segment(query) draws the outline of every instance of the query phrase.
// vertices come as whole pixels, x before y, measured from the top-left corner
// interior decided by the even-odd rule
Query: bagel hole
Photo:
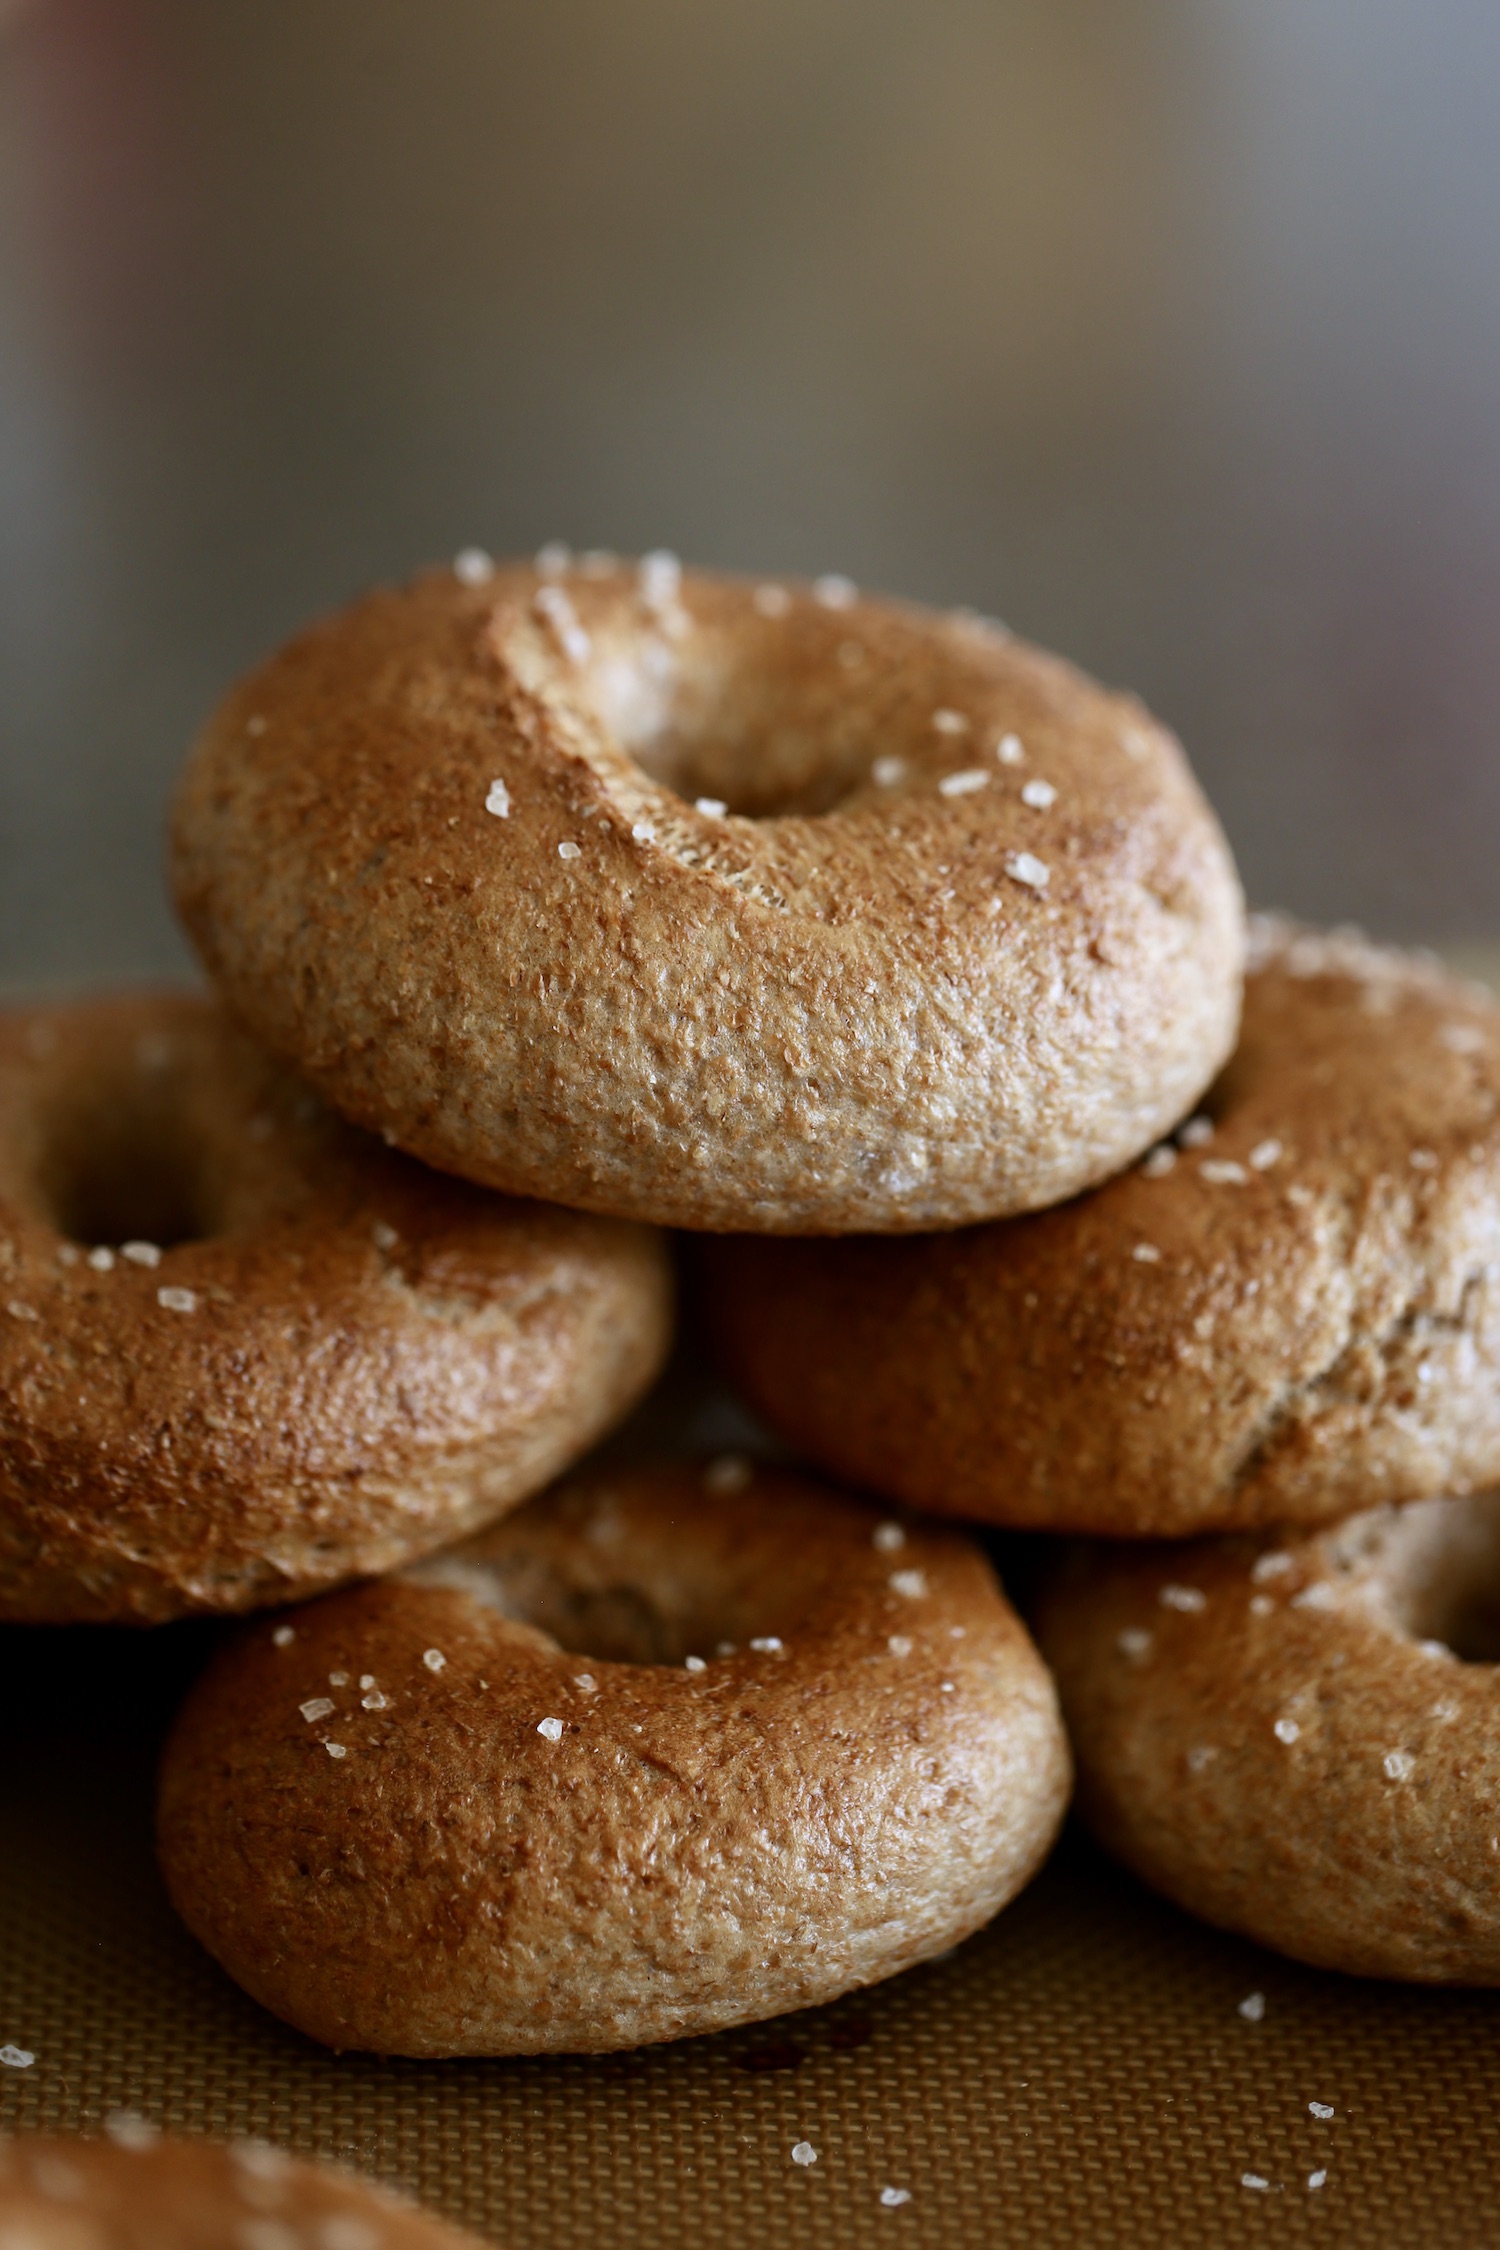
[[[801,697],[776,684],[773,671],[761,676],[727,658],[695,668],[690,679],[678,670],[659,675],[638,661],[622,659],[600,665],[592,682],[597,706],[614,739],[652,781],[691,805],[706,799],[734,816],[757,819],[827,814],[868,781],[873,759],[888,743],[871,744],[866,725],[852,715],[849,699],[832,682],[823,696],[805,688]]]
[[[765,1628],[736,1616],[711,1614],[707,1607],[680,1608],[634,1578],[583,1584],[535,1551],[483,1558],[458,1554],[437,1557],[411,1568],[405,1575],[418,1583],[448,1587],[465,1594],[515,1624],[537,1630],[568,1653],[606,1663],[630,1665],[680,1665],[688,1655],[710,1655],[722,1641],[739,1641]]]
[[[207,1209],[201,1167],[185,1133],[128,1105],[54,1120],[39,1183],[53,1223],[61,1234],[83,1245],[115,1245],[143,1240],[163,1249],[202,1238],[215,1231]]]
[[[1461,1661],[1478,1664],[1500,1664],[1500,1497],[1499,1493],[1453,1513],[1440,1544],[1434,1547],[1407,1591],[1402,1622],[1415,1639],[1442,1642]]]

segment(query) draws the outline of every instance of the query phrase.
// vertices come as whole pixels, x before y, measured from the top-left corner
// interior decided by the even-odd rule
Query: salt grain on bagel
[[[1149,1146],[1201,1093],[1234,1038],[1242,947],[1239,893],[1223,839],[1174,742],[1139,706],[980,622],[862,598],[843,580],[773,589],[681,571],[549,555],[543,564],[436,574],[365,600],[298,638],[231,696],[199,742],[176,807],[176,895],[205,960],[243,1018],[350,1115],[435,1165],[511,1191],[697,1228],[803,1232],[932,1229],[1044,1205],[1103,1178]]]

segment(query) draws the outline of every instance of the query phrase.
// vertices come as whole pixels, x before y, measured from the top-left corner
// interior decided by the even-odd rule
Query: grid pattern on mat
[[[179,1930],[157,1886],[148,1839],[152,1745],[202,1639],[173,1631],[148,1636],[0,1634],[0,1678],[9,1735],[0,1762],[0,2041],[36,2053],[30,2069],[0,2068],[0,2118],[9,2126],[93,2127],[123,2106],[185,2131],[250,2132],[380,2174],[509,2249],[864,2250],[1261,2243],[1447,2246],[1500,2240],[1492,2193],[1500,2151],[1500,2056],[1491,1997],[1363,1986],[1301,1970],[1185,1921],[1072,1840],[1017,1906],[950,1959],[825,2010],[731,2035],[610,2059],[422,2065],[324,2053],[257,2010]],[[1266,1996],[1259,2022],[1238,2012],[1251,1991]],[[803,2139],[819,2152],[806,2169],[790,2159]]]

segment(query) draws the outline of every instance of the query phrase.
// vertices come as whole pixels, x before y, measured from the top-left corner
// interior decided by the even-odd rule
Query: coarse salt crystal
[[[274,1630],[271,1637],[274,1646],[281,1648],[291,1645],[296,1636],[295,1629],[289,1625],[281,1625]]]
[[[1176,1611],[1189,1614],[1202,1612],[1207,1607],[1207,1598],[1200,1589],[1170,1582],[1160,1588],[1158,1598],[1161,1605]]]
[[[1283,1152],[1282,1144],[1278,1139],[1268,1138],[1257,1144],[1251,1151],[1247,1159],[1250,1169],[1258,1172],[1268,1170],[1278,1162]]]
[[[906,1532],[901,1524],[894,1522],[883,1522],[876,1526],[872,1534],[872,1543],[876,1550],[883,1553],[899,1551],[906,1544]]]
[[[655,841],[656,831],[651,823],[643,820],[633,824],[631,831],[632,839],[639,844],[647,844]]]
[[[1256,2191],[1269,2191],[1270,2183],[1265,2177],[1251,2172],[1247,2172],[1241,2175],[1241,2184],[1244,2188]]]
[[[1283,1717],[1274,1722],[1273,1731],[1276,1738],[1285,1745],[1291,1745],[1299,1739],[1301,1731],[1299,1723],[1293,1719]]]
[[[1043,810],[1048,809],[1055,803],[1058,792],[1054,785],[1042,779],[1031,779],[1026,782],[1021,791],[1022,801],[1030,807]]]
[[[1260,1555],[1251,1568],[1250,1576],[1253,1582],[1259,1584],[1289,1573],[1294,1567],[1293,1557],[1287,1552],[1278,1550]]]
[[[31,2068],[37,2059],[35,2053],[10,2043],[0,2046],[0,2063],[7,2067],[22,2070]]]
[[[1007,733],[1001,737],[996,746],[996,757],[1000,763],[1013,766],[1024,762],[1025,752],[1020,738],[1015,733]]]
[[[573,1684],[583,1693],[590,1694],[596,1691],[597,1683],[594,1675],[587,1671],[573,1677]]]
[[[655,609],[672,606],[677,600],[680,590],[682,570],[680,561],[676,554],[668,550],[654,550],[641,558],[638,574],[642,596],[648,607]]]
[[[437,1673],[444,1669],[447,1660],[444,1654],[436,1648],[430,1648],[424,1651],[422,1659],[424,1666],[432,1672]]]
[[[361,1699],[361,1707],[368,1711],[378,1711],[388,1707],[389,1699],[378,1689],[372,1688]]]
[[[570,597],[559,585],[547,584],[540,588],[534,598],[534,607],[551,629],[558,644],[570,661],[579,664],[587,662],[592,650],[592,644],[589,636],[582,626]]]
[[[1250,1613],[1257,1617],[1265,1617],[1273,1614],[1275,1605],[1271,1597],[1263,1593],[1259,1593],[1251,1597],[1248,1606]]]
[[[1332,2119],[1336,2114],[1334,2105],[1327,2104],[1316,2101],[1308,2101],[1308,2110],[1312,2116],[1321,2120]]]
[[[905,1658],[911,1654],[914,1644],[909,1636],[897,1634],[889,1637],[887,1643],[888,1652],[898,1658]]]
[[[780,1653],[783,1649],[783,1641],[778,1636],[761,1636],[751,1638],[748,1645],[752,1651],[759,1653]]]
[[[1249,1176],[1244,1167],[1233,1160],[1209,1160],[1199,1165],[1200,1176],[1209,1184],[1245,1184]]]
[[[151,1270],[159,1266],[162,1255],[160,1247],[154,1243],[143,1240],[132,1240],[121,1245],[121,1256],[132,1263]]]
[[[938,784],[939,793],[946,798],[954,798],[974,793],[987,787],[990,777],[984,769],[966,769],[942,777]]]
[[[94,1271],[105,1272],[112,1270],[115,1263],[115,1254],[111,1248],[100,1246],[89,1251],[86,1262]]]
[[[932,714],[931,724],[935,732],[949,736],[961,735],[969,730],[970,722],[966,715],[954,709],[940,708]]]
[[[1156,1246],[1147,1242],[1139,1242],[1133,1246],[1131,1255],[1135,1261],[1150,1264],[1160,1263],[1162,1251]]]
[[[1177,1141],[1182,1148],[1192,1149],[1207,1145],[1213,1140],[1215,1129],[1212,1120],[1206,1116],[1198,1115],[1185,1122],[1177,1133]]]
[[[348,1754],[346,1745],[330,1740],[325,1740],[324,1746],[327,1753],[332,1760],[343,1760]]]
[[[564,1723],[560,1718],[548,1716],[542,1719],[537,1725],[536,1731],[548,1741],[554,1743],[560,1740],[564,1731]]]
[[[1334,1586],[1328,1581],[1316,1581],[1299,1590],[1291,1599],[1288,1606],[1295,1609],[1323,1612],[1332,1611],[1338,1607],[1338,1595]]]
[[[494,564],[490,554],[477,547],[466,547],[455,556],[453,564],[454,575],[464,584],[471,587],[479,586],[489,581],[494,575]]]
[[[1176,1149],[1169,1144],[1161,1144],[1149,1154],[1140,1167],[1143,1176],[1152,1179],[1164,1177],[1175,1168],[1178,1158]]]
[[[813,588],[814,597],[822,606],[834,609],[843,609],[852,605],[857,597],[857,588],[851,580],[839,574],[824,574],[815,581]]]
[[[334,1700],[325,1696],[320,1696],[303,1702],[299,1706],[300,1713],[306,1722],[313,1723],[331,1714],[335,1708]]]
[[[888,1582],[892,1590],[903,1598],[912,1600],[924,1598],[929,1590],[927,1578],[922,1570],[914,1568],[899,1570],[891,1574]]]
[[[33,1308],[20,1299],[7,1300],[6,1311],[13,1318],[25,1321],[37,1321],[39,1316]]]
[[[1210,1745],[1202,1745],[1191,1748],[1186,1755],[1186,1763],[1190,1772],[1196,1775],[1202,1773],[1219,1755],[1218,1747]]]
[[[371,1226],[371,1238],[375,1247],[383,1252],[388,1252],[396,1247],[400,1238],[397,1230],[386,1221],[377,1219]]]
[[[1415,1767],[1415,1761],[1411,1754],[1401,1750],[1394,1750],[1387,1753],[1382,1760],[1383,1770],[1387,1778],[1393,1781],[1403,1781],[1409,1778]]]
[[[577,843],[570,840],[562,840],[557,847],[557,852],[560,859],[569,862],[576,860],[581,857],[581,848]]]
[[[1261,2021],[1265,2014],[1266,2002],[1264,1993],[1256,1991],[1250,1994],[1238,2004],[1238,2013],[1245,2020],[1252,2023]]]
[[[792,2161],[799,2166],[808,2167],[818,2162],[818,2151],[808,2142],[804,2140],[794,2144],[791,2153]]]
[[[1409,1152],[1408,1162],[1412,1168],[1423,1171],[1431,1171],[1437,1168],[1439,1159],[1432,1150],[1425,1148],[1415,1148]]]
[[[888,2185],[881,2188],[878,2199],[884,2208],[897,2208],[909,2202],[912,2198],[912,2191],[906,2188]]]
[[[872,768],[872,776],[879,787],[893,787],[904,778],[907,768],[905,760],[896,755],[886,755],[875,759]]]
[[[1328,2179],[1328,2171],[1324,2169],[1319,2169],[1308,2174],[1306,2185],[1309,2191],[1321,2189]]]
[[[715,818],[724,818],[728,810],[726,801],[706,796],[695,798],[695,810],[706,817]]]
[[[1047,865],[1033,854],[1024,851],[1006,856],[1005,872],[1015,881],[1038,891],[1046,889],[1050,880],[1050,871]]]
[[[190,1314],[197,1309],[198,1299],[196,1292],[184,1287],[168,1285],[157,1290],[157,1302],[162,1308],[181,1314]]]
[[[503,779],[495,778],[490,782],[485,802],[485,810],[493,816],[503,818],[508,817],[511,809],[511,800],[507,785]]]
[[[698,1655],[688,1655],[684,1660],[684,1669],[690,1673],[697,1674],[704,1673],[707,1669],[706,1661]]]
[[[1122,1629],[1117,1637],[1117,1646],[1121,1653],[1137,1662],[1148,1654],[1153,1644],[1153,1636],[1149,1631],[1136,1627]]]

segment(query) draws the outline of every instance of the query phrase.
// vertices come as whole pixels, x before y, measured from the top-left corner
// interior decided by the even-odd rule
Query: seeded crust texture
[[[1370,1511],[1315,1533],[1206,1542],[1143,1553],[1100,1550],[1078,1556],[1039,1607],[1038,1638],[1055,1671],[1079,1768],[1079,1806],[1102,1840],[1149,1882],[1201,1917],[1320,1967],[1421,1982],[1500,1985],[1500,1739],[1496,1726],[1500,1615],[1500,1494]]]
[[[126,2118],[110,2140],[38,2135],[0,2141],[0,2244],[7,2250],[274,2250],[481,2250],[475,2237],[459,2232],[372,2184],[330,2167],[299,2161],[264,2143],[241,2142],[228,2146],[159,2137],[138,2120]]]
[[[1017,1526],[1135,1537],[1336,1519],[1379,1498],[1402,1502],[1500,1479],[1500,1010],[1430,961],[1267,918],[1256,923],[1240,1048],[1206,1104],[1212,1139],[1199,1121],[1142,1167],[1055,1212],[913,1243],[767,1244],[744,1239],[704,1247],[706,1306],[728,1370],[759,1411],[804,1453],[837,1475],[915,1505]]]
[[[986,1922],[1030,1878],[1052,1842],[1069,1791],[1069,1757],[1047,1672],[976,1547],[950,1530],[880,1525],[866,1508],[791,1476],[761,1470],[746,1490],[723,1492],[689,1464],[579,1483],[404,1577],[332,1597],[297,1615],[289,1645],[258,1625],[217,1658],[187,1700],[164,1754],[159,1799],[159,1853],[171,1897],[190,1928],[241,1984],[270,2010],[327,2045],[422,2056],[612,2050],[714,2030],[826,2001],[939,1953]]]
[[[136,1622],[292,1600],[438,1547],[518,1502],[585,1450],[645,1389],[668,1348],[671,1285],[661,1240],[641,1229],[490,1195],[425,1171],[344,1124],[203,998],[158,993],[0,1017],[0,1619],[12,1622]]]
[[[303,634],[232,693],[197,743],[175,807],[172,865],[178,906],[211,974],[240,1015],[348,1115],[433,1165],[509,1191],[682,1227],[800,1233],[931,1230],[1045,1205],[1111,1174],[1178,1120],[1222,1063],[1236,1032],[1243,942],[1240,893],[1226,845],[1175,741],[1141,706],[979,621],[818,590],[678,574],[663,557],[549,577],[517,565],[469,585],[446,571],[368,598]]]

